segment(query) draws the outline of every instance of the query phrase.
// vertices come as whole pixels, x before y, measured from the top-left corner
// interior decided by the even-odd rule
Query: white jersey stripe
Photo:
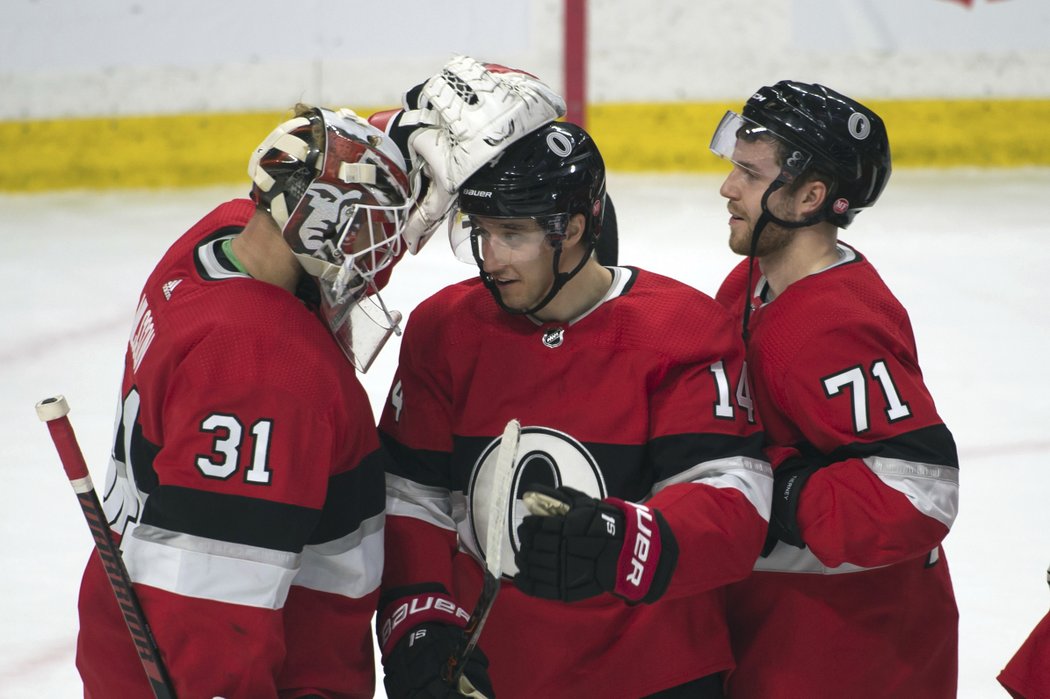
[[[450,491],[443,488],[425,486],[404,478],[386,473],[386,512],[388,516],[402,516],[415,518],[447,530],[456,530],[450,507]]]
[[[291,584],[315,590],[355,598],[364,597],[378,588],[382,576],[384,543],[384,515],[380,514],[364,521],[359,529],[337,540],[319,545],[308,546],[304,549],[301,570]]]
[[[958,469],[949,467],[874,456],[863,459],[865,464],[887,486],[904,494],[917,510],[951,528],[958,511]]]
[[[863,567],[848,563],[835,567],[826,566],[813,554],[809,548],[800,549],[778,540],[775,547],[768,557],[760,557],[756,562],[753,570],[770,572],[804,573],[826,575],[834,575],[860,572],[877,569]]]
[[[772,504],[772,495],[773,473],[769,464],[764,461],[743,457],[732,457],[704,462],[655,484],[652,491],[653,495],[669,485],[689,482],[703,484],[718,488],[730,488],[740,491],[748,500],[763,519],[768,522]]]
[[[300,565],[301,555],[225,542],[173,532],[148,525],[139,524],[123,541],[124,552],[123,556],[129,575],[134,582],[152,586],[183,596],[269,609],[280,609],[284,605],[290,585]]]
[[[213,280],[236,278],[249,278],[247,274],[235,270],[231,270],[222,265],[215,253],[215,248],[222,245],[223,241],[234,238],[234,234],[218,238],[205,245],[199,245],[197,249],[197,258],[207,277]]]

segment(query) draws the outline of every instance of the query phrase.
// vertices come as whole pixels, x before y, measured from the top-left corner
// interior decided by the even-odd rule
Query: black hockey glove
[[[464,696],[442,679],[448,662],[461,643],[469,613],[457,605],[440,583],[418,585],[386,592],[381,602],[377,625],[387,695],[392,699],[432,699]],[[463,676],[485,699],[493,699],[494,695],[487,672],[488,660],[479,647],[475,647],[466,662]]]
[[[531,490],[569,505],[568,513],[544,516],[527,515],[518,529],[520,544],[515,560],[519,571],[514,580],[516,586],[527,594],[541,598],[572,602],[610,592],[632,603],[651,603],[661,596],[667,588],[677,561],[678,547],[670,528],[659,511],[611,497],[601,501],[568,487],[552,488],[535,485]]]
[[[761,555],[765,557],[770,554],[779,540],[800,549],[806,546],[801,534],[797,520],[797,510],[802,489],[812,474],[825,465],[802,457],[791,457],[783,462],[775,469],[771,512],[766,542]]]
[[[389,699],[441,699],[465,696],[443,680],[441,676],[446,664],[462,639],[463,632],[460,627],[437,623],[425,623],[413,628],[400,639],[383,660],[385,688]],[[482,651],[476,647],[468,658],[463,674],[478,692],[488,699],[492,699],[495,695],[487,672],[488,660]]]

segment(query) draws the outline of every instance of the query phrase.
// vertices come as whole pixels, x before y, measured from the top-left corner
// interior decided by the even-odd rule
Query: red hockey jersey
[[[1037,699],[1050,697],[1050,612],[1039,623],[999,675],[997,679],[1014,699]]]
[[[120,537],[124,561],[179,697],[297,697],[316,692],[328,697],[372,697],[375,688],[371,624],[382,570],[383,472],[373,416],[364,389],[323,323],[298,298],[278,287],[241,274],[223,252],[223,242],[241,231],[255,208],[249,200],[236,200],[216,208],[171,247],[144,285],[129,344],[103,505],[113,532]],[[82,583],[77,661],[87,696],[128,698],[153,696],[97,555],[92,555]]]
[[[957,513],[958,465],[954,439],[939,417],[923,379],[908,315],[867,260],[853,249],[841,244],[839,264],[793,283],[771,302],[765,303],[766,285],[757,267],[747,355],[755,402],[763,421],[774,468],[789,456],[800,455],[822,466],[803,488],[796,517],[807,548],[799,549],[780,541],[770,555],[759,559],[753,576],[729,589],[730,621],[738,667],[728,684],[733,698],[838,696],[847,697],[954,697],[957,680],[957,611],[947,565],[940,546]],[[717,298],[739,315],[745,300],[748,261],[744,261],[726,279]]]
[[[732,667],[724,607],[724,585],[747,575],[759,551],[767,524],[771,472],[761,453],[761,433],[748,408],[735,400],[743,369],[743,347],[731,316],[710,298],[673,280],[640,270],[614,267],[615,282],[603,301],[570,323],[543,323],[502,311],[478,279],[450,286],[419,305],[407,322],[399,366],[379,428],[394,457],[388,477],[386,588],[438,582],[469,610],[480,592],[482,572],[474,557],[484,557],[488,485],[495,460],[494,448],[508,419],[518,418],[523,426],[511,508],[509,536],[504,540],[502,588],[479,644],[490,659],[490,674],[498,697],[638,697]],[[630,606],[608,594],[572,605],[527,597],[513,586],[516,528],[525,512],[520,496],[534,483],[571,486],[599,498],[609,496],[648,503],[662,512],[679,542],[680,558],[668,592],[654,605]]]

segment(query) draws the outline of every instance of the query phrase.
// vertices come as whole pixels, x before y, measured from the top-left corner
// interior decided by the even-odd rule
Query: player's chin
[[[741,255],[748,255],[750,252],[751,237],[747,228],[731,229],[729,240],[729,247],[735,253]]]
[[[526,295],[520,287],[520,283],[515,282],[497,286],[504,306],[511,310],[518,311],[526,310],[534,306],[536,300]]]

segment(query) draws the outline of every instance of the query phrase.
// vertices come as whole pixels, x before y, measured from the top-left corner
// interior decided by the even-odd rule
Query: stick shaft
[[[64,412],[58,414],[53,410],[49,413],[38,404],[38,413],[46,423],[66,474],[76,494],[104,568],[113,590],[152,690],[157,699],[175,699],[175,693],[161,658],[155,641],[133,588],[119,549],[113,539],[102,507],[92,483],[84,458],[70,423]],[[59,397],[63,408],[65,401]],[[57,399],[47,399],[53,404]]]

